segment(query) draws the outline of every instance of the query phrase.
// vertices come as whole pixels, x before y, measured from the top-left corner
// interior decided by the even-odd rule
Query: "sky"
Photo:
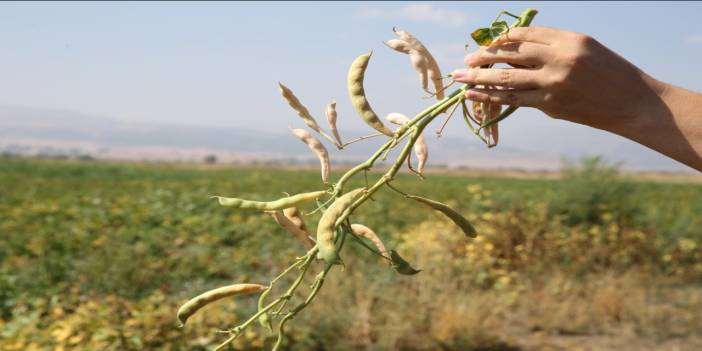
[[[323,121],[323,106],[332,99],[338,100],[339,124],[341,129],[366,130],[348,103],[345,83],[348,66],[355,57],[368,51],[374,52],[366,77],[366,90],[373,107],[381,114],[399,112],[412,115],[431,103],[424,96],[407,58],[383,46],[382,41],[393,38],[392,27],[408,30],[420,38],[436,57],[445,73],[462,66],[470,31],[490,23],[501,9],[519,14],[527,5],[540,11],[533,24],[587,33],[660,80],[702,92],[702,77],[698,64],[702,58],[702,33],[696,17],[702,12],[702,2],[576,2],[308,2],[194,3],[182,2],[144,3],[138,2],[0,3],[0,42],[4,46],[0,58],[0,105],[71,110],[125,121],[283,130],[301,123],[278,94],[276,83],[281,80]],[[515,143],[528,143],[531,130],[590,134],[589,128],[554,120],[533,109],[521,109],[505,128]]]

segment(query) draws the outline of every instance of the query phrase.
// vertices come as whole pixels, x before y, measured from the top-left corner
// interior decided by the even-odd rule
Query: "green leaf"
[[[501,36],[509,31],[509,26],[506,21],[497,21],[492,23],[490,30],[491,41],[493,41],[497,39]]]
[[[481,28],[477,29],[473,32],[471,34],[472,39],[479,45],[481,46],[485,46],[489,45],[492,41],[491,30],[490,28]]]
[[[391,266],[399,273],[405,275],[413,275],[418,273],[421,271],[414,268],[405,260],[394,250],[390,250]]]
[[[509,31],[509,24],[505,21],[497,21],[493,22],[490,28],[480,28],[471,33],[471,36],[476,43],[481,46],[488,46],[495,40],[501,36]]]

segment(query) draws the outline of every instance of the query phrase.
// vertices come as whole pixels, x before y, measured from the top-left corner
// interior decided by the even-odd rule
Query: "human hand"
[[[455,81],[484,87],[471,89],[465,94],[469,100],[538,108],[550,116],[609,130],[616,129],[630,123],[644,112],[651,104],[656,104],[665,85],[657,81],[617,54],[590,37],[582,34],[543,27],[511,28],[508,33],[488,47],[483,47],[465,58],[465,63],[472,68],[457,70],[452,75]],[[496,68],[482,69],[473,67],[506,62],[515,68]]]

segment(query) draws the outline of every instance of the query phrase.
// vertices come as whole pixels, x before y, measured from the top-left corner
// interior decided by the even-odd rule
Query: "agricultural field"
[[[392,247],[422,272],[413,276],[399,275],[384,262],[351,240],[344,251],[345,269],[335,266],[317,300],[289,324],[286,350],[702,350],[702,183],[688,180],[642,179],[626,176],[595,158],[564,169],[562,177],[525,178],[475,174],[429,174],[430,182],[402,173],[392,185],[411,193],[429,195],[458,209],[477,226],[479,237],[469,240],[449,221],[394,192],[383,189],[355,215],[355,221],[372,228]],[[185,328],[178,328],[175,311],[190,297],[219,286],[243,281],[265,284],[306,249],[265,214],[235,212],[219,206],[211,195],[264,199],[278,199],[283,192],[295,193],[320,189],[318,170],[158,164],[127,164],[92,161],[67,161],[0,158],[0,350],[209,350],[227,337],[215,332],[237,324],[256,310],[255,296],[218,301],[191,318]],[[276,338],[257,325],[231,344],[230,350],[254,350],[271,347]],[[350,186],[364,186],[363,177],[357,177]],[[314,227],[319,216],[306,218],[308,226]]]

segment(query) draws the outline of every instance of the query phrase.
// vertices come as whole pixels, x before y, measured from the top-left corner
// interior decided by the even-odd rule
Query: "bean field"
[[[429,195],[454,207],[475,224],[479,237],[469,240],[449,220],[390,190],[381,190],[353,218],[369,227],[421,272],[413,276],[398,275],[388,264],[352,240],[343,251],[345,268],[335,267],[315,303],[289,323],[285,348],[291,350],[632,350],[702,350],[702,183],[642,180],[621,173],[595,158],[565,168],[557,180],[428,173],[429,182],[401,173],[392,185],[409,193]],[[175,313],[182,303],[203,291],[236,282],[267,283],[306,249],[266,214],[236,212],[218,205],[210,196],[217,195],[256,199],[278,199],[284,194],[320,190],[318,170],[0,158],[0,350],[209,350],[225,338],[216,330],[231,327],[256,311],[256,296],[227,299],[208,306],[189,320],[187,326],[179,329]],[[230,345],[231,350],[256,350],[270,347],[276,338],[256,324]],[[362,175],[353,179],[349,188],[366,185]],[[315,228],[319,215],[305,217],[308,227]],[[341,173],[331,172],[332,182]]]

